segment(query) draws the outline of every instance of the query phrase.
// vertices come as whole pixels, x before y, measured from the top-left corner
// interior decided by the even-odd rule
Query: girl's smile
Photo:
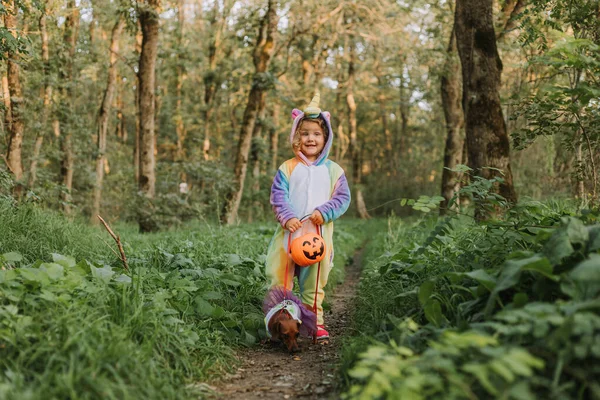
[[[303,121],[300,131],[300,150],[310,162],[315,162],[324,147],[325,143],[323,130],[319,124],[313,121]]]

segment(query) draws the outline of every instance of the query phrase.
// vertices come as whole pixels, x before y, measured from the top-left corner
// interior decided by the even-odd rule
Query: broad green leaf
[[[131,277],[128,276],[124,274],[122,274],[113,280],[116,282],[127,284],[130,284],[132,281]]]
[[[593,226],[589,226],[588,229],[589,236],[588,249],[589,252],[595,252],[599,250],[600,250],[600,225],[595,225]]]
[[[26,282],[38,283],[42,286],[47,286],[50,282],[49,276],[46,271],[35,268],[22,268],[17,270]]]
[[[570,277],[576,281],[583,282],[592,282],[596,283],[600,282],[600,254],[590,254],[588,259],[583,261],[576,265],[574,269],[569,273]]]
[[[220,281],[226,285],[234,287],[237,287],[241,285],[242,284],[238,282],[230,279],[221,279]]]
[[[13,315],[17,315],[19,310],[17,306],[10,304],[12,305],[7,305],[3,307],[5,311],[9,314]]]
[[[17,252],[9,252],[0,255],[0,261],[5,260],[3,261],[14,262],[18,262],[22,261],[23,258],[21,254]]]
[[[252,345],[256,343],[257,341],[256,337],[245,331],[244,340],[245,343],[249,345]]]
[[[567,227],[567,233],[570,241],[573,246],[579,246],[583,247],[589,239],[589,234],[587,229],[582,221],[576,218],[568,218]],[[565,220],[563,217],[563,221]]]
[[[218,300],[223,298],[223,294],[220,292],[213,291],[209,291],[209,292],[202,293],[202,298],[206,299],[207,300]]]
[[[472,271],[462,274],[475,280],[489,290],[493,290],[496,285],[496,279],[490,275],[484,270],[480,269]]]
[[[426,304],[430,297],[433,292],[434,284],[432,281],[425,281],[419,288],[418,297],[419,301],[422,306]]]
[[[513,297],[513,302],[514,307],[519,308],[523,307],[524,306],[528,303],[529,299],[528,295],[527,294],[523,292],[518,292],[520,293],[516,293]]]
[[[441,326],[444,320],[444,316],[443,316],[441,308],[441,304],[436,299],[430,299],[424,306],[425,317],[426,317],[428,321],[437,327]]]
[[[207,301],[200,297],[197,297],[195,301],[196,305],[196,310],[201,316],[205,316],[206,317],[212,315],[212,314],[214,310],[214,306]]]
[[[17,272],[14,270],[0,270],[0,284],[10,281],[15,280],[17,276]]]
[[[497,395],[498,391],[497,390],[492,383],[489,378],[487,369],[483,366],[479,364],[470,363],[463,365],[462,370],[471,374],[476,377],[479,382],[484,389],[489,393],[493,395]]]
[[[227,257],[227,263],[232,266],[236,266],[242,264],[242,260],[240,256],[237,254],[228,254]]]
[[[563,258],[570,256],[574,251],[565,229],[560,228],[554,232],[544,247],[543,252],[548,258],[553,265],[559,265]]]
[[[63,277],[64,275],[64,268],[62,265],[55,263],[42,263],[39,268],[45,271],[50,279],[55,281]]]
[[[103,268],[98,268],[94,266],[90,266],[92,276],[106,283],[109,283],[112,277],[115,273],[112,269],[112,268],[108,266],[104,266]]]
[[[62,254],[52,253],[52,257],[54,262],[64,266],[64,267],[69,268],[74,267],[76,264],[75,260],[73,257],[61,255]]]

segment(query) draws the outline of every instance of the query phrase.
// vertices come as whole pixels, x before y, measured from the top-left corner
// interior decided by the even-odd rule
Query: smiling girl
[[[321,111],[318,104],[320,97],[318,92],[304,112],[297,109],[292,110],[293,123],[290,138],[295,157],[283,163],[279,168],[273,182],[271,193],[271,203],[277,219],[280,223],[270,244],[267,255],[266,273],[272,287],[283,286],[288,289],[292,288],[294,275],[298,276],[301,299],[307,308],[312,309],[315,303],[317,310],[317,339],[325,339],[330,336],[324,325],[322,304],[325,294],[324,290],[330,270],[333,266],[333,221],[342,215],[348,209],[350,202],[350,191],[343,169],[337,164],[327,158],[332,145],[333,133],[330,122],[330,113]],[[304,268],[296,266],[292,273],[286,274],[286,266],[291,262],[288,256],[288,235],[292,235],[292,240],[301,234],[304,229],[316,230],[316,225],[321,225],[321,233],[326,243],[326,254],[319,273],[317,264]],[[309,216],[307,221],[303,223],[299,220],[305,216]]]

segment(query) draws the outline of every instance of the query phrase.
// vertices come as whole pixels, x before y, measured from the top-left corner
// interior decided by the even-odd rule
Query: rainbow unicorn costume
[[[273,182],[270,200],[277,219],[280,223],[268,248],[266,263],[266,273],[272,287],[282,286],[286,289],[292,289],[294,275],[298,276],[302,303],[310,307],[316,303],[317,324],[324,325],[322,303],[329,273],[333,266],[334,248],[332,239],[333,233],[333,221],[345,213],[349,206],[351,198],[349,187],[343,170],[339,165],[327,158],[332,145],[333,133],[330,122],[330,112],[322,112],[318,107],[319,95],[317,94],[304,112],[297,109],[292,110],[293,123],[290,136],[290,145],[293,141],[294,135],[299,124],[305,116],[312,118],[323,118],[328,132],[328,137],[322,152],[314,162],[310,162],[299,150],[295,157],[286,161],[279,167]],[[294,217],[299,219],[310,214],[315,210],[320,210],[324,220],[321,234],[326,242],[326,255],[321,263],[320,274],[317,273],[318,263],[304,268],[295,266],[288,254],[288,236],[290,232],[284,229],[286,223]],[[293,233],[291,240],[302,235],[309,229],[316,231],[314,224],[309,220],[304,223],[302,228]]]

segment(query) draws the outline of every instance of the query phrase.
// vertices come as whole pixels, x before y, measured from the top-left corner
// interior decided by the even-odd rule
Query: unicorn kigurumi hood
[[[333,137],[333,132],[330,121],[332,115],[327,111],[322,111],[319,107],[320,97],[320,93],[317,91],[311,102],[303,111],[298,109],[293,109],[292,114],[293,122],[290,135],[290,144],[293,144],[294,136],[299,123],[305,118],[315,119],[320,118],[324,120],[328,132],[325,132],[328,137],[323,149],[316,161],[310,162],[300,151],[296,152],[296,156],[301,159],[302,162],[308,165],[320,165],[327,159],[332,145]]]

